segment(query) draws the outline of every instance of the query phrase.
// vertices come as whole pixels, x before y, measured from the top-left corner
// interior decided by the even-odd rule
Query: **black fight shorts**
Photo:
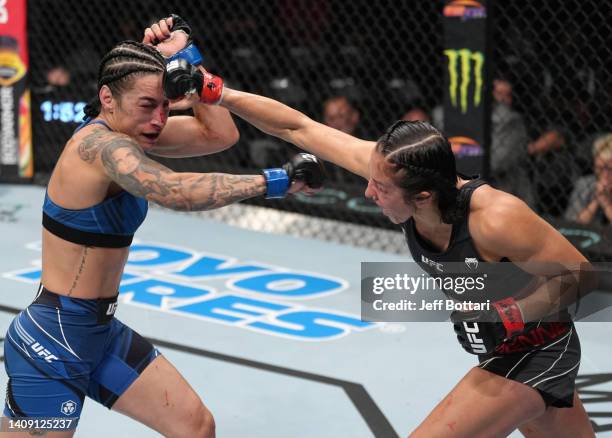
[[[575,381],[578,371],[581,355],[580,343],[573,323],[568,332],[545,345],[526,351],[514,353],[484,357],[480,357],[480,368],[501,376],[527,385],[537,390],[543,398],[547,407],[550,406],[559,408],[572,407],[575,388]]]

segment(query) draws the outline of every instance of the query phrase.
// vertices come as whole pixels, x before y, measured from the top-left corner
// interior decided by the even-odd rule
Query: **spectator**
[[[352,104],[346,96],[334,96],[327,99],[323,105],[323,123],[331,127],[352,135],[357,131],[359,124],[361,115],[359,110]]]
[[[421,121],[431,123],[431,118],[428,112],[422,106],[418,105],[414,105],[408,109],[401,118],[401,120],[410,121]]]
[[[61,65],[59,65],[50,69],[47,73],[47,83],[52,86],[59,87],[63,87],[69,85],[71,80],[71,75],[67,68]]]
[[[493,81],[493,97],[495,102],[501,103],[506,105],[509,107],[513,107],[513,87],[511,83],[506,79],[498,78]]]
[[[345,133],[362,138],[367,137],[361,128],[360,123],[361,113],[348,97],[340,95],[329,97],[323,104],[323,124],[339,130]],[[333,180],[345,183],[364,184],[362,180],[349,172],[330,163],[329,168],[333,169],[330,174]]]
[[[565,219],[584,224],[609,225],[612,221],[612,133],[608,133],[595,141],[593,145],[594,174],[581,177],[576,183],[571,195],[565,215]]]
[[[49,94],[59,90],[62,90],[71,85],[72,80],[72,76],[67,67],[61,64],[55,64],[47,70],[43,75],[39,76],[38,80],[34,80],[32,86],[32,92],[35,94]]]
[[[566,143],[565,137],[560,129],[551,128],[546,130],[535,140],[528,145],[528,153],[531,155],[537,155],[556,150],[561,149]]]
[[[598,108],[598,104],[579,82],[575,82],[571,94],[562,93],[560,89],[556,91],[557,98],[551,102],[545,103],[539,111],[544,114],[549,125],[545,131],[533,142],[528,147],[529,155],[536,156],[555,151],[562,152],[564,148],[570,152],[581,174],[591,173],[592,165],[591,146],[596,138],[602,134],[607,127],[607,120],[602,118],[600,113],[602,108]]]
[[[513,100],[513,90],[512,85],[508,80],[499,78],[494,80],[491,131],[490,165],[492,182],[500,189],[519,197],[531,207],[536,203],[529,178],[527,163],[527,149],[528,139],[527,130],[522,116],[512,108]]]
[[[574,95],[569,97],[559,94],[556,101],[544,105],[541,113],[546,114],[550,125],[537,139],[528,146],[533,171],[532,179],[538,193],[537,208],[541,213],[556,216],[563,216],[566,210],[569,197],[575,182],[580,176],[590,173],[593,167],[591,149],[594,139],[601,134],[603,126],[599,125],[593,115],[593,108],[590,96],[576,84]]]
[[[536,210],[544,215],[553,216],[561,216],[566,208],[568,196],[572,189],[574,183],[581,173],[579,167],[576,163],[570,149],[565,132],[559,129],[554,128],[546,131],[527,147],[530,156],[529,167],[531,179],[536,195]]]

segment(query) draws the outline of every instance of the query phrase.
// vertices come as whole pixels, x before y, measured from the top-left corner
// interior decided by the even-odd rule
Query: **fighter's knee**
[[[198,428],[197,432],[194,436],[205,438],[215,438],[215,423],[214,418],[210,411],[203,406],[198,416]]]
[[[213,416],[209,410],[200,402],[198,405],[186,409],[183,416],[183,419],[178,426],[175,437],[178,438],[215,438],[215,422]]]

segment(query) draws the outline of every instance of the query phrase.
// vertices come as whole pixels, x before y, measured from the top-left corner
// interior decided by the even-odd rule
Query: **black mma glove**
[[[292,182],[297,181],[304,182],[306,186],[315,189],[321,188],[327,176],[323,163],[316,156],[306,153],[300,153],[296,155],[287,163],[280,168],[264,169],[263,173],[266,179],[267,188],[266,197],[267,199],[284,197]]]
[[[203,76],[197,67],[192,66],[189,62],[181,58],[176,59],[166,63],[166,74],[164,78],[163,87],[167,98],[171,100],[176,100],[181,98],[188,94],[201,91],[203,83]]]
[[[178,59],[183,59],[187,61],[192,65],[197,66],[202,64],[203,60],[202,56],[198,49],[193,42],[192,37],[192,30],[185,20],[181,17],[175,14],[170,14],[173,20],[173,24],[171,28],[171,32],[182,31],[187,35],[188,39],[185,47],[173,55],[167,58],[167,62],[169,62]]]
[[[321,188],[326,178],[326,173],[322,161],[312,154],[306,153],[297,153],[289,162],[282,166],[287,173],[291,182],[296,181],[302,181],[309,187],[315,189]]]
[[[178,58],[167,62],[163,85],[166,97],[171,100],[176,100],[181,98],[190,93],[197,93],[201,102],[208,104],[217,104],[222,100],[223,86],[223,80],[219,77],[211,74],[202,69],[192,65],[183,58]]]
[[[173,24],[170,31],[182,31],[186,33],[188,38],[186,47],[166,59],[166,74],[164,80],[164,89],[167,97],[172,100],[176,100],[181,98],[190,93],[197,93],[200,97],[200,101],[207,104],[219,104],[222,98],[223,88],[223,81],[220,77],[210,74],[206,70],[196,68],[201,65],[203,60],[199,51],[192,41],[192,31],[190,27],[184,19],[176,14],[172,14]]]
[[[175,14],[171,14],[170,17],[172,18],[173,22],[172,28],[169,30],[174,31],[182,31],[186,33],[188,37],[188,44],[192,44],[192,29],[185,20],[181,17]]]
[[[466,351],[472,354],[481,355],[492,353],[501,343],[518,335],[524,331],[525,327],[521,311],[514,299],[510,297],[491,304],[490,310],[478,311],[453,311],[450,317],[459,342]]]

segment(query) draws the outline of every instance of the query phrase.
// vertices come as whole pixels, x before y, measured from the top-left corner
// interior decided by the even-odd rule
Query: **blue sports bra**
[[[74,243],[90,246],[119,248],[130,246],[135,232],[145,219],[148,209],[148,200],[136,197],[125,191],[123,191],[91,207],[76,210],[66,209],[54,203],[46,192],[43,207],[43,227],[53,234],[61,238]],[[91,123],[104,125],[110,130],[107,124],[102,121],[88,121],[80,126],[77,131]]]

